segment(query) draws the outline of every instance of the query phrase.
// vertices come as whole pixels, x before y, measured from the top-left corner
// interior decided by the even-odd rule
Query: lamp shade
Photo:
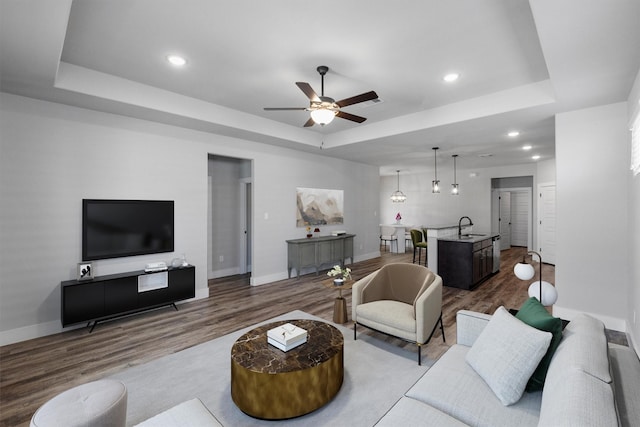
[[[557,301],[558,295],[556,288],[550,283],[546,281],[534,281],[529,287],[528,292],[528,296],[537,298],[543,306],[551,306]],[[540,290],[542,287],[542,299],[540,296]]]
[[[334,118],[337,112],[329,109],[321,108],[319,109],[312,110],[310,114],[315,123],[322,125],[330,123]]]
[[[519,279],[524,280],[529,280],[534,276],[535,272],[534,268],[531,264],[525,263],[517,263],[514,268],[514,273]]]

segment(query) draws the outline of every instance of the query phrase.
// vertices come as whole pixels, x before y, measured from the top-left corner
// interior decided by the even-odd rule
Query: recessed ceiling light
[[[532,148],[532,146],[530,145],[525,145],[521,148],[524,150],[531,150]]]
[[[443,80],[446,82],[453,82],[457,80],[460,76],[458,73],[449,73],[443,77]]]
[[[536,160],[540,159],[541,156],[539,155],[536,155],[532,156],[533,161],[534,160]]]
[[[186,63],[186,59],[178,55],[169,55],[168,54],[167,59],[172,65],[180,67],[185,65]]]
[[[520,134],[519,131],[512,131],[507,134],[510,137],[516,137]]]

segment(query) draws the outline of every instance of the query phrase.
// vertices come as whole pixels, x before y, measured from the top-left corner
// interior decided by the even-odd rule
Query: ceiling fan
[[[368,92],[338,101],[335,101],[333,98],[324,96],[324,77],[329,69],[327,66],[318,66],[317,70],[321,77],[321,94],[319,97],[309,84],[305,82],[296,82],[296,84],[310,100],[310,107],[291,107],[273,108],[265,107],[265,111],[300,110],[310,111],[311,116],[303,127],[310,127],[317,123],[321,125],[328,124],[336,117],[360,123],[364,122],[366,118],[342,111],[341,108],[351,105],[379,98],[375,91]]]

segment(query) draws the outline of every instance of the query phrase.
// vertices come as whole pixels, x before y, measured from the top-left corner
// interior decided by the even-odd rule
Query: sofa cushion
[[[617,403],[618,415],[622,426],[629,426],[638,425],[638,420],[640,420],[640,364],[638,357],[633,349],[629,347],[610,343],[609,348],[610,359],[612,368],[614,391],[614,397]]]
[[[547,351],[552,338],[551,333],[540,331],[522,322],[514,317],[503,307],[499,307],[493,315],[491,319],[467,354],[466,360],[470,365],[487,384],[505,406],[511,405],[520,399],[528,381]]]
[[[612,386],[580,370],[566,365],[557,377],[549,377],[544,388],[540,413],[539,427],[557,426],[568,427],[618,427],[618,421]]]
[[[557,376],[569,367],[574,367],[607,383],[611,383],[612,379],[610,369],[607,338],[604,332],[604,324],[591,316],[581,314],[572,319],[564,331],[563,337],[551,361],[547,377]]]
[[[356,306],[357,322],[382,332],[409,340],[416,340],[416,322],[413,316],[413,305],[390,300],[379,300]]]
[[[463,427],[468,426],[445,413],[438,410],[425,403],[405,396],[400,399],[375,426],[380,427],[417,426],[426,424],[441,427]]]
[[[515,404],[508,406],[504,406],[491,390],[484,380],[464,361],[469,350],[468,346],[455,344],[444,354],[406,394],[406,396],[423,402],[469,425],[487,427],[514,425],[520,427],[528,427],[537,426],[541,399],[542,392],[527,393]],[[404,425],[438,425],[423,421],[422,423]]]
[[[547,351],[528,382],[526,388],[527,391],[537,391],[542,390],[547,373],[551,360],[562,338],[562,322],[560,318],[553,317],[539,301],[536,297],[531,297],[523,304],[516,315],[516,318],[533,327],[539,330],[552,333],[552,339]]]

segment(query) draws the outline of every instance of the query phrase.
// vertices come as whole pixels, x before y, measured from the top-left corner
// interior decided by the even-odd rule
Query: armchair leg
[[[418,365],[421,366],[421,346],[422,348],[421,344],[418,343],[417,345],[418,347]]]
[[[357,322],[354,322],[354,340],[357,340],[356,332]]]
[[[441,313],[439,320],[442,334],[443,342],[447,342],[446,341],[444,330],[442,318],[442,314]]]

